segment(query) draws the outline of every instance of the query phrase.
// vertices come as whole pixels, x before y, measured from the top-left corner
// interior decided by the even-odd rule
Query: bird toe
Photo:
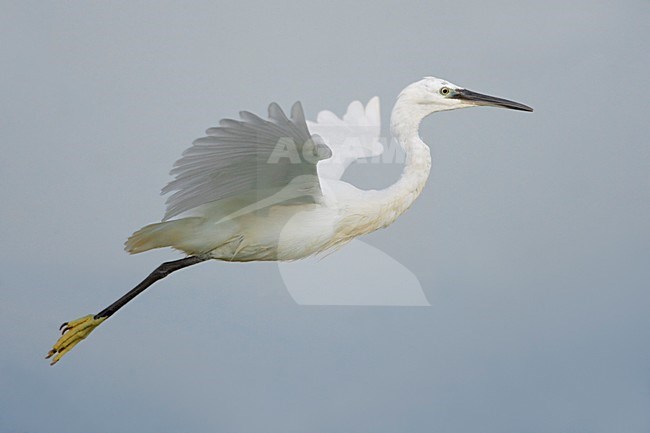
[[[66,354],[83,339],[87,338],[90,333],[106,319],[106,317],[96,319],[93,315],[88,315],[72,321],[63,323],[60,328],[62,335],[52,347],[45,358],[47,359],[52,358],[50,365],[54,365]]]

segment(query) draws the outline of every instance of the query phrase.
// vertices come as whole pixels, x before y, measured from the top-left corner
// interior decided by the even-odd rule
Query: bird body
[[[319,203],[289,205],[277,204],[233,217],[228,216],[241,210],[240,204],[234,199],[227,199],[213,206],[206,206],[201,209],[200,214],[146,226],[136,232],[127,240],[126,249],[133,254],[155,248],[172,247],[190,255],[208,254],[212,259],[231,261],[258,261],[295,260],[336,248],[357,237],[389,225],[410,206],[422,190],[427,177],[420,181],[414,180],[400,186],[380,191],[363,191],[341,180],[322,181],[323,196]]]
[[[410,207],[423,189],[430,172],[431,160],[429,148],[419,137],[418,130],[421,120],[433,111],[410,109],[412,102],[403,91],[393,110],[391,129],[405,152],[406,158],[402,176],[397,183],[383,190],[362,190],[340,179],[341,170],[337,170],[338,176],[327,177],[318,172],[321,193],[315,203],[286,204],[273,196],[268,205],[257,202],[248,210],[249,201],[236,196],[198,206],[190,211],[191,216],[149,225],[136,232],[127,241],[125,247],[129,253],[139,253],[153,248],[170,247],[180,250],[189,255],[207,255],[213,259],[232,261],[260,261],[295,260],[340,247],[355,238],[391,224]],[[380,116],[378,98],[373,98],[367,109],[372,105],[377,111],[376,122]],[[321,160],[316,167],[327,166],[328,160]],[[350,107],[361,103],[354,101]]]
[[[101,312],[64,324],[63,335],[48,354],[56,362],[103,321],[156,281],[179,269],[210,259],[229,261],[290,261],[336,249],[355,238],[391,224],[410,207],[423,190],[431,169],[430,148],[421,140],[418,130],[422,119],[435,112],[479,105],[491,105],[526,111],[533,110],[522,104],[473,92],[438,78],[426,77],[405,88],[399,95],[391,114],[390,131],[405,152],[405,162],[402,174],[396,183],[382,190],[362,190],[340,179],[348,165],[360,158],[380,155],[383,149],[379,139],[380,124],[379,99],[373,97],[365,107],[358,101],[351,103],[342,119],[328,111],[319,112],[316,122],[307,122],[299,102],[294,105],[288,118],[276,103],[269,106],[268,120],[247,112],[240,112],[240,120],[223,119],[219,126],[206,130],[207,136],[197,139],[176,163],[171,173],[176,177],[162,191],[170,194],[164,221],[148,225],[135,232],[125,243],[125,249],[132,254],[169,246],[185,253],[187,258],[162,264],[136,287]]]

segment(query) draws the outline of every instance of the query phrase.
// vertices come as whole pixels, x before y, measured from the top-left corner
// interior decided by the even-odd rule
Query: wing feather
[[[239,112],[240,119],[222,119],[217,127],[208,128],[205,136],[194,141],[191,147],[184,151],[182,157],[175,163],[171,173],[175,178],[162,189],[162,194],[172,193],[167,200],[166,220],[204,204],[231,197],[242,196],[242,207],[273,196],[295,202],[316,202],[321,194],[316,168],[318,161],[331,157],[331,151],[321,138],[310,134],[301,104],[297,102],[292,107],[289,119],[277,103],[271,103],[268,108],[268,120],[247,111]]]

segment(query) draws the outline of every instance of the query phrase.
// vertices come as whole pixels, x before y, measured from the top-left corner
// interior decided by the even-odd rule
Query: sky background
[[[331,2],[1,2],[0,158],[0,348],[0,433],[71,432],[250,432],[647,433],[650,429],[650,224],[649,72],[650,1],[513,1]],[[430,181],[413,208],[391,226],[363,238],[415,273],[432,307],[300,306],[291,299],[275,264],[204,263],[170,276],[120,311],[53,368],[44,359],[61,322],[101,310],[163,262],[180,256],[167,249],[130,257],[121,246],[133,230],[163,217],[164,199],[159,194],[174,160],[207,128],[243,109],[263,114],[272,100],[285,107],[299,99],[311,119],[323,108],[342,114],[350,101],[380,95],[385,132],[392,104],[400,89],[427,74],[441,77],[473,90],[519,101],[535,108],[534,114],[485,108],[439,113],[423,121],[421,136],[432,148],[433,166]],[[398,164],[354,166],[347,177],[362,187],[385,187],[399,176]]]

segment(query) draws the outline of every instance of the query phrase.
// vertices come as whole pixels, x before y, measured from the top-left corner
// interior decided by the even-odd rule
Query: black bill
[[[532,108],[523,104],[508,100],[478,93],[465,89],[457,89],[451,97],[451,98],[469,101],[477,105],[494,106],[518,110],[532,112]]]

